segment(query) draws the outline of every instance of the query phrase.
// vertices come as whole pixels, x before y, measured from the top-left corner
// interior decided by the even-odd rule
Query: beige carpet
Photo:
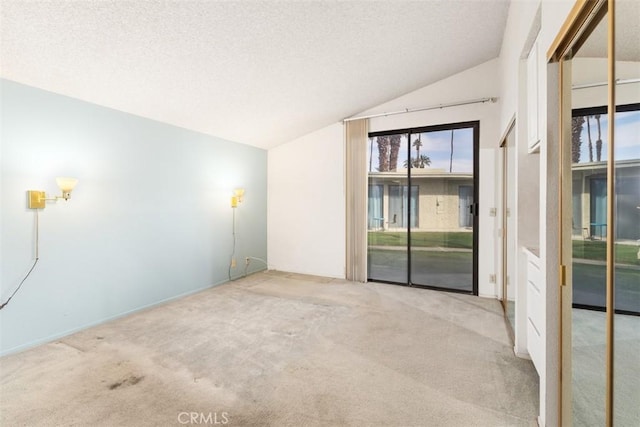
[[[59,341],[0,359],[0,426],[42,425],[97,426],[153,426],[207,424],[248,426],[536,426],[538,379],[531,362],[514,357],[499,302],[470,296],[379,284],[358,284],[323,278],[271,272],[261,273],[69,336]]]

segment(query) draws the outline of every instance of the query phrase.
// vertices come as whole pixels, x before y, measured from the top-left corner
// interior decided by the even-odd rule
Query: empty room
[[[640,2],[629,0],[322,0],[46,1],[0,0],[0,426],[139,426],[176,425],[283,426],[640,426],[640,129]]]

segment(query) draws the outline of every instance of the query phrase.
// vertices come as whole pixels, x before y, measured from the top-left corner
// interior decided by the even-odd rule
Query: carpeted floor
[[[381,284],[356,284],[340,280],[273,272],[257,274],[69,336],[61,340],[0,359],[0,425],[143,426],[206,424],[245,426],[536,426],[538,379],[531,362],[514,357],[500,305],[497,300]]]

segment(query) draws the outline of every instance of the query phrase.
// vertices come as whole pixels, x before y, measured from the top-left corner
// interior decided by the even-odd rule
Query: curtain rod
[[[582,89],[596,87],[604,86],[608,85],[608,82],[599,82],[595,83],[591,83],[575,85],[572,86],[572,89],[576,90],[577,89]],[[640,78],[634,78],[632,79],[617,79],[616,82],[617,85],[627,84],[634,83],[638,83],[640,82]]]
[[[468,105],[472,104],[481,103],[491,102],[493,103],[497,101],[497,97],[489,97],[485,98],[482,98],[466,101],[442,104],[427,107],[412,109],[406,109],[402,110],[383,113],[360,116],[348,118],[343,119],[343,123],[356,120],[390,116],[391,115],[395,115],[415,112],[438,109],[446,108],[450,107]]]

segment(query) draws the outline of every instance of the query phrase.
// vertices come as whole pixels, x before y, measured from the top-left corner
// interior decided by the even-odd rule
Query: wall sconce
[[[71,196],[72,191],[78,182],[78,179],[67,177],[58,177],[56,180],[57,184],[61,191],[61,196],[47,197],[45,191],[33,190],[28,190],[28,209],[44,209],[46,206],[46,201],[56,201],[60,199],[68,200]]]
[[[241,204],[245,191],[243,188],[238,188],[234,190],[234,194],[231,198],[231,206],[232,208],[236,208],[240,202]]]

